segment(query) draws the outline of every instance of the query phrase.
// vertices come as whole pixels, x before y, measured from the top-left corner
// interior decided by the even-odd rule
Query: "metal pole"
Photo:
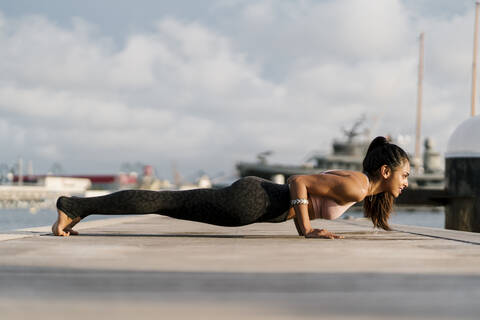
[[[18,185],[23,185],[23,159],[20,157],[18,161],[18,168],[19,172],[18,173]]]
[[[419,37],[420,43],[419,55],[418,78],[417,101],[417,113],[416,130],[415,153],[415,159],[414,163],[415,171],[418,174],[420,170],[421,157],[420,153],[421,141],[421,132],[422,98],[422,93],[423,71],[424,49],[424,33],[422,32]]]
[[[478,18],[479,14],[480,2],[476,2],[475,18],[474,37],[473,59],[472,66],[472,86],[471,107],[471,117],[475,116],[476,94],[476,62],[478,43],[477,39],[478,37]]]

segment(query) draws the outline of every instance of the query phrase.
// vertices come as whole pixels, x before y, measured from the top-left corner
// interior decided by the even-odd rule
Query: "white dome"
[[[480,115],[478,116],[472,117],[462,123],[458,126],[450,137],[448,142],[447,149],[445,157],[448,158],[475,157],[480,157]]]

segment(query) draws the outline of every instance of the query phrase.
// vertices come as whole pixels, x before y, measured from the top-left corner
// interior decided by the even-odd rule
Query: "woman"
[[[343,238],[324,229],[313,229],[310,221],[317,218],[336,219],[355,203],[363,200],[365,215],[371,218],[374,226],[389,230],[388,219],[392,210],[393,200],[407,187],[410,168],[408,155],[399,147],[390,143],[383,137],[377,137],[371,143],[363,162],[363,172],[344,170],[333,170],[314,175],[300,175],[290,177],[285,185],[275,184],[267,180],[255,177],[247,177],[238,180],[228,187],[220,189],[201,189],[182,191],[163,191],[129,190],[120,191],[104,196],[87,198],[71,197],[60,197],[57,202],[58,219],[52,227],[53,234],[60,236],[66,236],[79,234],[71,228],[89,214],[143,214],[155,213],[179,219],[202,222],[222,226],[241,226],[258,222],[280,222],[293,219],[299,235],[309,238]]]

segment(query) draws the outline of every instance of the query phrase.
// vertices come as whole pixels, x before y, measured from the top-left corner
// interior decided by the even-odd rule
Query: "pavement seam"
[[[419,235],[431,238],[447,240],[458,242],[475,245],[480,245],[480,242],[476,242],[467,240],[457,239],[452,238],[443,236],[439,236],[427,234],[420,233],[416,232],[393,229],[393,230],[398,232],[416,235]]]
[[[452,236],[444,235],[435,235],[428,232],[439,232],[441,233],[447,231],[460,233],[464,233],[464,231],[441,229],[436,230],[435,228],[422,227],[405,225],[400,225],[396,224],[392,229],[392,231],[420,236],[436,239],[448,240],[463,243],[475,245],[480,245],[480,241],[475,241],[456,238]],[[351,224],[351,225],[367,227],[362,221],[343,220],[342,223]],[[424,229],[425,232],[417,231],[407,231],[403,228],[418,229]],[[476,235],[475,233],[471,233],[472,236]]]

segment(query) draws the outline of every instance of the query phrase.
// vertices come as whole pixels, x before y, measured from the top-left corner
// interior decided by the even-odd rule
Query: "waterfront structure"
[[[284,183],[289,176],[301,174],[317,174],[327,170],[338,169],[361,171],[363,159],[369,145],[371,139],[361,138],[358,128],[361,122],[356,122],[352,129],[343,131],[346,138],[332,141],[332,154],[316,154],[307,159],[313,162],[313,165],[287,165],[269,164],[265,157],[270,153],[261,153],[258,157],[259,162],[238,162],[236,167],[240,177],[251,176],[258,176],[279,183]],[[410,188],[432,188],[443,189],[444,185],[444,175],[440,153],[434,150],[433,142],[428,137],[425,141],[425,150],[423,156],[423,166],[410,177]]]
[[[449,139],[445,158],[446,168],[446,189],[449,199],[445,209],[445,228],[458,230],[480,232],[480,138],[480,116],[475,116],[470,118],[459,125]]]
[[[91,180],[84,178],[61,177],[51,176],[45,176],[40,179],[39,183],[35,184],[30,184],[0,185],[0,208],[29,208],[34,211],[38,208],[51,207],[60,195],[79,195],[83,196],[88,188],[91,186]]]

